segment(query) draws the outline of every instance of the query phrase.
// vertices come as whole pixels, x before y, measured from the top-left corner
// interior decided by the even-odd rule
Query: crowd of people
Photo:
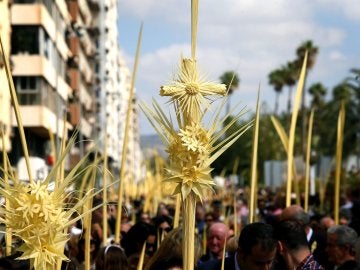
[[[256,222],[249,224],[248,219],[249,212],[245,193],[237,194],[235,204],[226,204],[226,200],[216,199],[196,205],[196,228],[194,269],[203,270],[221,269],[224,262],[224,269],[244,270],[263,269],[314,269],[345,270],[360,269],[360,242],[358,237],[360,232],[360,201],[358,196],[349,197],[342,205],[339,225],[335,225],[334,217],[330,214],[321,215],[311,210],[307,212],[299,205],[284,206],[285,198],[259,196]],[[137,269],[144,244],[145,252],[143,270],[170,270],[182,269],[183,258],[182,253],[182,225],[174,229],[174,219],[175,209],[174,204],[159,203],[155,214],[144,211],[144,200],[140,199],[127,206],[123,206],[120,243],[115,243],[114,237],[117,207],[115,203],[107,205],[108,235],[103,235],[103,211],[101,206],[92,213],[90,252],[91,270]],[[65,254],[70,260],[63,262],[62,269],[85,270],[85,232],[80,221],[69,229],[70,238],[66,246]],[[16,253],[10,256],[0,258],[0,270],[29,269],[29,262],[13,260],[20,254]],[[95,198],[94,205],[104,204],[101,198]]]

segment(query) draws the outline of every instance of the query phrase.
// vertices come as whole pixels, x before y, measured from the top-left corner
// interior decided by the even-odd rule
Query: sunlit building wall
[[[97,93],[99,110],[96,124],[100,140],[101,150],[104,147],[105,137],[107,142],[107,153],[111,166],[115,172],[119,172],[123,149],[125,130],[126,115],[129,99],[129,94],[131,83],[131,74],[122,54],[118,42],[119,38],[118,27],[118,2],[115,0],[106,0],[102,2],[100,21],[101,37],[99,46],[101,63],[98,72],[100,82],[100,86]],[[139,171],[134,167],[141,163],[139,158],[140,154],[134,154],[134,150],[140,151],[139,140],[138,141],[139,134],[135,135],[133,131],[138,132],[138,121],[133,121],[139,117],[135,108],[132,113],[128,132],[127,157],[125,162],[127,170],[131,175],[131,179],[140,178],[135,176]],[[136,107],[136,99],[134,98],[133,106]]]
[[[67,102],[72,93],[67,76],[67,61],[72,55],[66,41],[67,30],[70,25],[70,16],[64,0],[53,0],[30,1],[14,0],[11,7],[11,51],[12,71],[15,87],[17,91],[23,123],[28,142],[29,155],[45,159],[51,154],[49,139],[51,133],[60,142],[64,128],[68,128],[67,121],[63,119],[67,109]],[[12,160],[15,164],[23,155],[21,149],[15,116],[11,119],[14,127],[14,134],[12,140]]]
[[[94,128],[96,111],[95,96],[95,91],[99,82],[95,76],[96,70],[99,64],[99,55],[97,45],[99,43],[100,33],[98,25],[98,19],[100,8],[98,1],[72,0],[67,0],[67,4],[71,19],[71,27],[67,33],[68,42],[72,55],[68,62],[68,69],[67,73],[73,93],[69,103],[69,109],[70,123],[79,130],[78,137],[78,142],[73,148],[71,152],[71,164],[73,165],[77,163],[97,140],[94,137]]]
[[[6,151],[10,151],[11,147],[10,141],[11,127],[11,117],[10,112],[11,112],[10,94],[6,75],[5,68],[2,56],[0,52],[0,134],[3,129],[5,137]],[[10,3],[8,0],[2,0],[0,3],[0,34],[5,52],[5,56],[9,61],[10,57],[10,11],[9,7]],[[0,143],[0,153],[3,149],[3,145],[4,144]]]

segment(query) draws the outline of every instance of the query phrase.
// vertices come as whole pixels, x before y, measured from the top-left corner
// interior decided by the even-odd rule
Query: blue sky
[[[270,110],[274,109],[275,92],[268,82],[267,76],[269,72],[296,58],[295,50],[304,41],[310,39],[319,47],[319,54],[315,65],[308,78],[308,86],[315,82],[321,82],[329,89],[329,94],[332,88],[348,75],[351,68],[360,68],[360,0],[354,0],[244,0],[211,0],[203,1],[199,0],[199,15],[197,56],[199,69],[207,75],[208,79],[216,81],[226,70],[235,70],[241,78],[240,86],[231,99],[232,105],[240,101],[251,110],[255,108],[258,85],[261,89],[261,102]],[[144,30],[136,84],[137,94],[140,100],[150,103],[152,97],[160,102],[165,103],[167,99],[158,95],[160,86],[168,83],[176,72],[181,54],[185,57],[190,57],[190,0],[124,0],[119,2],[119,41],[129,67],[132,71],[140,23],[144,22]],[[142,113],[140,119],[141,134],[151,134],[155,133]],[[285,108],[287,97],[287,89],[284,89],[280,99],[282,108]]]

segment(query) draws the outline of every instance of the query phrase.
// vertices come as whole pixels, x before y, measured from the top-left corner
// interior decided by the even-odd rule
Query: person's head
[[[219,200],[214,200],[211,204],[212,214],[215,221],[219,221],[222,213],[223,207],[222,202]]]
[[[335,225],[335,221],[330,217],[328,216],[323,217],[320,221],[320,225],[322,229],[326,231],[331,227]]]
[[[157,216],[168,216],[169,214],[168,208],[167,207],[165,203],[161,202],[160,202],[157,209]]]
[[[160,235],[164,232],[169,232],[172,228],[172,224],[173,222],[171,217],[169,216],[164,216],[160,215],[162,216],[156,216],[153,221],[156,228],[160,233]]]
[[[205,217],[206,211],[204,205],[200,204],[196,204],[196,212],[195,216],[197,222],[206,220],[205,219]]]
[[[126,255],[129,256],[135,253],[140,253],[145,240],[147,245],[146,250],[147,254],[151,255],[156,249],[156,231],[155,227],[147,223],[142,222],[138,222],[133,226],[132,226],[128,232],[124,236],[121,240],[121,245],[125,250]]]
[[[215,221],[214,222],[214,217],[212,212],[209,212],[205,214],[205,218],[206,226],[208,229]]]
[[[303,229],[302,225],[296,221],[292,220],[284,220],[279,223],[275,228],[275,237],[276,237],[278,241],[280,241],[282,245],[286,246],[287,249],[291,251],[297,251],[301,249],[309,249],[308,244],[308,243],[305,232]]]
[[[357,234],[355,230],[345,225],[335,225],[337,226],[330,227],[327,231],[327,245],[326,250],[328,254],[328,260],[336,265],[339,265],[346,261],[355,259],[355,247],[357,239]]]
[[[224,248],[225,241],[228,236],[228,227],[224,223],[216,222],[209,227],[207,235],[207,247],[210,252],[216,257],[219,259],[222,258],[223,246]]]
[[[270,269],[272,265],[276,255],[277,247],[277,241],[274,236],[274,231],[271,225],[263,223],[251,223],[253,224],[246,225],[241,232],[238,243],[237,261],[241,270],[247,270]]]
[[[85,247],[86,243],[85,234],[84,232],[82,239],[81,237],[77,243],[77,252],[76,257],[79,262],[83,262],[85,258]],[[97,255],[100,248],[101,242],[100,243],[98,239],[93,239],[91,236],[90,239],[90,248],[91,260],[95,260],[95,258]]]
[[[103,234],[103,229],[101,223],[97,222],[95,222],[91,224],[91,234],[92,238],[97,240],[102,243],[104,235]],[[106,235],[105,237],[107,237]]]
[[[98,206],[103,205],[103,201],[102,198],[95,197],[93,200],[93,206],[94,208],[97,207],[96,209],[92,211],[92,222],[97,223],[101,223],[103,218],[103,208]]]
[[[182,270],[182,228],[176,228],[169,232],[161,243],[159,249],[155,253],[150,259],[146,265],[144,270],[163,270],[172,269],[178,267]],[[194,248],[195,246],[194,255],[194,266],[200,258],[202,254],[202,246],[200,238],[195,234],[195,239]]]
[[[301,224],[304,228],[310,225],[310,218],[309,216],[304,210],[301,206],[297,205],[292,205],[290,206],[285,208],[282,212],[280,218],[281,221],[286,220],[294,220]]]
[[[147,212],[142,212],[140,216],[140,221],[144,222],[145,223],[151,223],[151,219],[149,213]]]
[[[305,232],[301,224],[296,221],[292,220],[288,220],[286,221],[281,221],[275,228],[275,236],[279,242],[279,252],[281,256],[282,256],[288,267],[288,269],[294,269],[297,265],[296,259],[300,261],[310,254],[310,250],[308,244]]]
[[[98,256],[97,256],[95,265],[97,270],[118,270],[116,269],[127,270],[128,268],[128,262],[124,252],[120,246],[116,245],[109,245],[107,246],[102,248],[99,252]]]

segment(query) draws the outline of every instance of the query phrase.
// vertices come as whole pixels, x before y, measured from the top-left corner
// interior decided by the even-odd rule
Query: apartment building
[[[95,90],[98,86],[99,82],[95,77],[95,71],[99,65],[99,60],[97,46],[99,42],[100,34],[98,23],[98,18],[100,10],[100,1],[72,0],[67,0],[67,4],[71,19],[71,31],[67,34],[68,42],[72,56],[68,62],[68,69],[67,73],[73,93],[69,103],[69,109],[70,123],[79,130],[78,137],[79,143],[75,145],[71,153],[71,164],[74,165],[80,160],[89,149],[89,146],[94,144],[94,129],[96,108],[95,105]]]
[[[66,36],[70,23],[70,16],[64,0],[14,0],[11,7],[11,59],[13,67],[12,71],[15,87],[17,91],[21,114],[27,140],[30,157],[35,157],[46,160],[53,154],[49,139],[53,134],[59,147],[63,134],[63,130],[69,127],[65,117],[69,98],[73,94],[66,75],[67,61],[72,55],[66,41]],[[14,127],[11,156],[13,164],[17,164],[23,155],[19,141],[16,119],[12,116],[12,123]],[[37,177],[37,172],[32,173]]]
[[[11,107],[10,98],[10,94],[4,65],[3,58],[0,51],[0,138],[2,130],[4,131],[5,143],[5,149],[8,153],[11,149],[10,137],[11,131],[11,124],[10,105]],[[10,12],[9,7],[10,3],[8,0],[0,1],[0,18],[2,18],[0,21],[0,34],[4,49],[6,58],[9,59],[10,53]],[[4,151],[3,150],[3,144],[1,141],[0,146],[0,152]],[[2,160],[1,156],[0,160]]]
[[[49,163],[53,161],[53,147],[50,139],[55,137],[56,149],[58,150],[64,134],[70,137],[76,129],[78,142],[71,151],[68,168],[73,167],[85,153],[90,150],[90,146],[97,145],[100,152],[104,152],[105,136],[107,140],[107,151],[110,167],[114,174],[118,176],[123,148],[126,113],[128,106],[131,76],[118,44],[118,29],[117,31],[118,4],[117,0],[14,0],[10,8],[5,0],[0,2],[1,18],[10,17],[9,21],[1,20],[1,35],[9,37],[5,41],[5,51],[11,51],[12,75],[17,93],[30,156]],[[10,98],[7,86],[2,84],[7,80],[1,79],[0,101],[1,108],[0,123],[6,127],[7,137],[10,138],[8,145],[12,164],[16,165],[23,157],[16,120],[10,109]],[[130,124],[126,166],[134,179],[139,180],[142,155],[140,150],[138,113],[136,97],[134,97]],[[0,63],[0,76],[4,76],[4,70]],[[38,172],[33,172],[36,178]]]
[[[117,24],[118,12],[118,1],[114,0],[106,0],[101,2],[99,21],[101,36],[98,48],[100,59],[100,66],[96,75],[99,80],[100,84],[96,91],[98,114],[97,113],[96,129],[100,149],[104,149],[105,136],[107,143],[107,153],[110,163],[109,163],[116,177],[120,169],[125,133],[125,121],[129,102],[129,98],[131,83],[131,73],[124,59],[124,57],[118,45],[119,36]],[[131,179],[137,181],[141,180],[142,156],[140,148],[139,120],[138,122],[139,113],[137,107],[136,93],[132,101],[132,110],[128,134],[127,154],[126,163],[127,176]]]

